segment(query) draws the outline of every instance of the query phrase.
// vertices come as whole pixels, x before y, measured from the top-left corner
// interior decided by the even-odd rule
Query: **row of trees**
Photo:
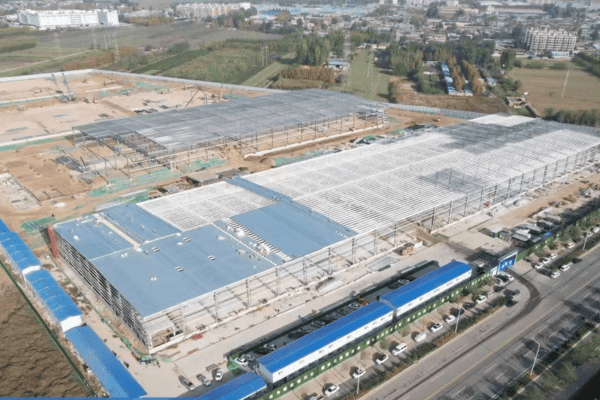
[[[464,87],[465,81],[464,77],[460,74],[459,68],[457,68],[456,63],[456,57],[452,56],[448,58],[447,63],[453,80],[453,84],[455,88],[457,91],[461,91]]]
[[[464,69],[467,73],[467,74],[473,93],[479,95],[484,93],[484,87],[480,81],[480,75],[477,69],[473,65],[469,63],[465,60],[463,60],[463,65]]]
[[[317,66],[325,64],[331,51],[331,43],[327,37],[322,38],[314,34],[307,35],[309,36],[303,35],[299,37],[296,44],[295,53],[297,61],[302,64],[313,65]]]
[[[545,119],[566,123],[593,127],[600,126],[600,111],[596,109],[588,110],[581,110],[577,111],[563,110],[556,111],[552,108],[547,108],[545,114]]]
[[[592,55],[583,53],[579,53],[572,59],[587,69],[591,73],[599,77],[600,77],[600,56],[596,55]]]
[[[281,72],[280,75],[282,78],[292,79],[315,80],[330,83],[335,83],[335,72],[331,68],[323,67],[319,67],[305,68],[299,67],[301,68],[288,69]]]
[[[516,52],[512,50],[506,50],[501,53],[500,62],[501,66],[507,71],[509,71],[513,69],[515,65],[516,56]]]

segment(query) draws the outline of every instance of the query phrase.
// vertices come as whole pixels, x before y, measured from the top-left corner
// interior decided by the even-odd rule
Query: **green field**
[[[390,79],[390,75],[384,72],[374,64],[374,60],[373,53],[369,50],[365,50],[356,54],[351,64],[349,76],[346,76],[346,80],[338,89],[351,93],[364,98],[387,102],[388,100],[388,87]]]
[[[271,78],[273,78],[280,72],[285,69],[289,67],[291,63],[294,59],[294,53],[289,53],[282,57],[280,61],[276,61],[271,64],[253,76],[242,83],[243,85],[247,86],[260,87],[264,87],[268,86],[271,82]]]

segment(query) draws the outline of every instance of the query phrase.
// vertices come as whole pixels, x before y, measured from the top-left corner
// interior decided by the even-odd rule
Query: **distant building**
[[[119,25],[118,14],[116,10],[22,10],[17,12],[18,22],[23,25],[33,26],[41,30],[61,28],[96,26],[105,25],[110,26]]]
[[[555,30],[530,28],[526,30],[525,39],[526,45],[530,52],[535,53],[540,53],[545,51],[564,52],[572,53],[574,49],[577,38],[577,35],[568,32],[564,30]]]
[[[203,3],[185,4],[177,5],[175,9],[176,17],[198,19],[204,19],[208,17],[217,17],[221,15],[226,15],[230,14],[251,8],[251,4],[246,2],[242,3]]]

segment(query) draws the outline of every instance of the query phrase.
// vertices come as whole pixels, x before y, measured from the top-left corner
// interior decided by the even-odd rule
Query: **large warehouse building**
[[[168,342],[172,342],[313,282],[318,281],[400,244],[404,234],[418,224],[432,229],[463,218],[510,199],[596,161],[600,140],[600,133],[591,129],[521,117],[488,116],[460,124],[436,129],[321,157],[132,205],[112,208],[97,214],[58,224],[55,228],[60,254],[82,277],[151,351]]]

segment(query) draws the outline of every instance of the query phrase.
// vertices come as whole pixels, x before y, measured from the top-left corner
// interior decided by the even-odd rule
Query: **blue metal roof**
[[[11,258],[16,265],[17,265],[20,270],[23,270],[29,267],[34,266],[41,266],[40,262],[34,254],[28,249],[28,250],[20,252],[11,256]]]
[[[304,206],[287,200],[283,201],[235,216],[231,218],[238,223],[291,257],[296,258],[311,253],[329,245],[355,235],[354,231],[338,223],[329,220],[324,216],[311,210]]]
[[[0,233],[9,232],[10,232],[10,230],[7,225],[6,225],[2,219],[0,219]]]
[[[241,400],[267,387],[265,381],[253,372],[248,372],[230,381],[200,397],[199,400]]]
[[[136,309],[143,316],[148,316],[170,307],[275,267],[275,265],[261,257],[250,258],[250,250],[212,225],[209,225],[177,235],[140,245],[137,252],[131,247],[121,251],[91,260],[93,264]],[[184,268],[181,272],[175,269],[178,267]],[[209,256],[215,257],[210,261]]]
[[[85,361],[88,366],[92,369],[109,393],[111,397],[124,398],[138,398],[147,394],[146,392],[133,377],[129,372],[110,351],[90,327],[86,326],[82,326],[71,329],[64,334]]]
[[[271,353],[260,358],[259,363],[272,373],[273,373],[295,362],[320,349],[379,318],[394,311],[388,306],[379,302],[374,302],[311,333]]]
[[[278,201],[284,198],[291,200],[291,198],[271,189],[262,186],[238,176],[228,180],[227,183],[243,188],[258,195],[269,199],[274,201]]]
[[[393,306],[397,308],[412,301],[442,285],[447,282],[467,272],[472,272],[471,267],[464,263],[456,261],[452,262],[412,282],[390,292],[382,296],[381,300],[389,302]]]
[[[57,321],[61,322],[70,317],[83,315],[77,306],[65,292],[47,270],[38,270],[26,275],[25,278],[37,293],[41,299],[46,305]]]
[[[16,238],[20,238],[19,237],[16,233],[9,231],[7,232],[1,232],[0,235],[0,243],[3,243],[12,239],[16,237]]]
[[[82,218],[69,221],[55,225],[55,231],[75,247],[85,257],[90,260],[132,247],[132,244],[124,238],[102,223],[95,224],[96,218],[93,216],[82,217]]]
[[[18,253],[22,252],[26,252],[30,249],[29,248],[22,240],[18,239],[20,241],[18,242],[17,243],[17,239],[13,239],[13,244],[7,247],[5,246],[6,242],[2,245],[4,246],[6,251],[11,258],[17,255]]]
[[[115,207],[104,210],[101,214],[107,218],[113,224],[129,233],[129,236],[136,240],[141,242],[154,240],[177,233],[181,231],[155,216],[149,213],[135,204]]]

